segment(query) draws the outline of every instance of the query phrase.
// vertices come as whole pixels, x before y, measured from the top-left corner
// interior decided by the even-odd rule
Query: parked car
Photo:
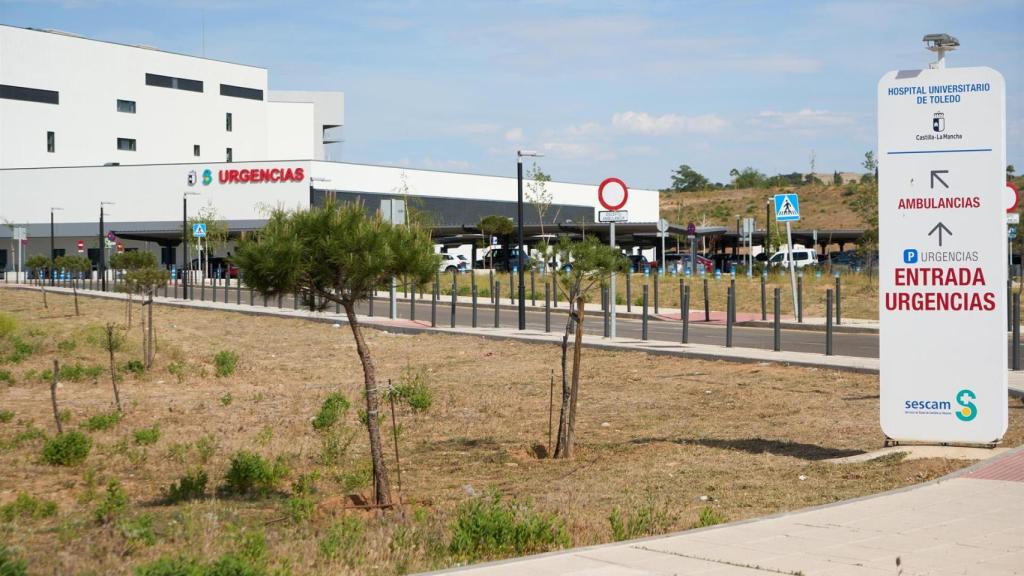
[[[474,268],[479,269],[485,269],[491,267],[493,261],[493,268],[495,271],[508,272],[518,265],[518,258],[519,254],[518,249],[513,249],[509,252],[502,248],[497,248],[491,250],[475,263]],[[532,266],[533,261],[528,254],[524,254],[524,268],[528,269]]]
[[[225,270],[230,278],[237,278],[239,271],[238,267],[229,262],[225,257],[210,257],[208,260],[208,272],[210,276],[222,277]],[[194,270],[200,270],[205,262],[202,262],[198,259],[192,259],[190,268]]]
[[[796,268],[802,268],[809,265],[815,265],[818,263],[817,254],[814,249],[806,248],[793,248],[793,262]],[[778,266],[789,267],[790,263],[788,256],[788,250],[782,250],[774,254],[769,261],[770,266]]]
[[[438,269],[439,271],[449,273],[459,271],[464,271],[468,270],[468,263],[454,255],[445,253],[440,253],[441,258]]]
[[[626,255],[630,262],[630,268],[633,272],[640,273],[649,272],[651,265],[646,256],[639,254],[634,255]]]
[[[710,259],[698,254],[696,255],[697,267],[690,266],[690,254],[668,254],[666,257],[666,264],[670,269],[675,265],[678,272],[684,272],[688,267],[694,272],[699,273],[700,267],[704,268],[705,273],[713,273],[714,269],[714,262]]]

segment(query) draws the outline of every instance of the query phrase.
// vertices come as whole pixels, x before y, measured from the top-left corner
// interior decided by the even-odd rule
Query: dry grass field
[[[69,296],[50,295],[46,311],[37,292],[0,288],[0,550],[0,554],[22,558],[31,574],[395,574],[571,545],[584,545],[759,516],[864,495],[933,479],[966,465],[963,461],[882,459],[862,464],[834,464],[826,460],[879,448],[877,377],[811,369],[679,359],[630,353],[584,350],[576,460],[558,461],[543,457],[548,439],[549,382],[559,354],[557,347],[439,335],[366,334],[382,379],[400,380],[413,374],[432,391],[430,408],[418,413],[403,405],[398,410],[402,506],[382,514],[346,509],[349,493],[368,497],[368,450],[358,411],[362,401],[362,374],[350,331],[344,326],[227,313],[155,308],[158,353],[152,369],[134,372],[129,362],[141,358],[141,331],[136,323],[116,356],[125,415],[105,430],[94,417],[113,411],[108,359],[100,337],[107,322],[124,323],[124,304],[82,297],[82,316],[75,317]],[[46,464],[43,445],[57,434],[45,372],[55,359],[72,368],[56,389],[66,432],[79,430],[91,437],[92,449],[82,463],[66,466]],[[225,488],[232,458],[244,449],[278,464],[266,491],[242,497]],[[353,404],[328,434],[312,427],[326,396],[339,391]],[[167,487],[199,469],[209,477],[206,489],[193,501],[167,502]],[[1006,445],[1024,442],[1024,408],[1013,402]],[[398,497],[390,412],[383,426],[393,489]],[[217,353],[234,352],[238,361],[232,373],[218,377]],[[173,567],[206,565],[207,572],[171,571]],[[230,572],[233,562],[250,570]]]

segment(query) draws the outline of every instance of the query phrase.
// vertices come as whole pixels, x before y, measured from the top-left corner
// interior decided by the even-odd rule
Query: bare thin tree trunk
[[[147,359],[146,368],[149,369],[152,365],[155,353],[155,346],[153,322],[153,293],[156,289],[150,290],[148,301],[147,320],[148,342]]]
[[[74,298],[76,316],[80,316],[79,303],[77,293],[77,280],[73,280],[72,282]]]
[[[47,294],[45,288],[45,282],[41,282],[40,286],[42,293],[44,305],[44,309],[48,309]]]
[[[127,293],[126,307],[126,311],[127,329],[130,330],[132,325],[132,292],[129,290]]]
[[[573,458],[575,432],[576,410],[578,398],[579,386],[581,347],[582,343],[584,316],[584,310],[585,306],[583,296],[577,297],[577,309],[578,319],[576,325],[573,360],[573,367],[569,414],[565,458]]]
[[[51,393],[51,401],[58,434],[62,434],[63,433],[57,401],[57,388],[59,372],[59,364],[57,359],[53,359],[53,372],[50,389]]]
[[[363,367],[366,396],[367,420],[373,470],[375,493],[375,504],[382,506],[387,506],[391,504],[390,488],[387,469],[384,461],[378,416],[378,408],[379,404],[375,374],[375,370],[370,351],[365,341],[357,320],[354,305],[351,301],[343,301],[342,305],[345,310],[356,344],[359,357]]]
[[[554,458],[564,458],[565,454],[567,439],[569,407],[570,407],[571,389],[569,383],[567,360],[568,356],[568,339],[575,325],[575,313],[572,309],[572,304],[570,299],[570,310],[562,340],[561,349],[561,376],[562,390],[559,421],[556,445],[554,453]]]
[[[115,400],[116,406],[119,413],[123,412],[119,396],[119,392],[116,380],[116,373],[114,353],[114,325],[109,323],[106,325],[107,337],[107,347],[109,354],[109,359],[111,379]]]

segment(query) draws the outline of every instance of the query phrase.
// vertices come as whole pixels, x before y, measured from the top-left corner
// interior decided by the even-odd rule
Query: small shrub
[[[91,416],[87,421],[85,425],[86,429],[90,431],[97,431],[106,430],[114,426],[120,421],[121,415],[118,411],[112,411],[112,412]]]
[[[57,512],[57,503],[48,500],[35,498],[28,494],[20,492],[14,501],[0,507],[0,519],[6,522],[10,522],[18,518],[38,519],[50,517],[54,516]]]
[[[191,443],[174,443],[167,447],[166,457],[180,464],[184,464],[189,451],[191,448]]]
[[[320,477],[319,472],[315,471],[309,473],[300,475],[292,484],[292,492],[301,495],[309,495],[317,493],[317,488],[316,484]]]
[[[133,434],[134,442],[138,445],[150,445],[154,444],[159,440],[160,434],[159,427],[156,425],[148,428],[141,428],[134,431]]]
[[[284,501],[284,511],[294,524],[299,524],[311,518],[315,510],[316,502],[312,497],[304,495],[292,495]]]
[[[206,464],[216,451],[217,447],[216,439],[211,435],[206,435],[196,441],[196,448],[201,463]]]
[[[88,380],[97,380],[99,376],[103,373],[103,367],[99,365],[84,366],[79,363],[61,365],[58,375],[59,381],[65,381],[78,382]],[[44,382],[51,382],[53,374],[51,369],[45,369],[39,374],[39,379]]]
[[[561,521],[553,515],[537,513],[530,506],[512,501],[504,501],[498,492],[494,491],[486,496],[473,499],[459,507],[452,529],[452,536],[449,548],[451,553],[463,559],[474,560],[483,558],[534,553],[567,546],[570,541]]]
[[[313,422],[313,428],[318,431],[323,431],[333,426],[347,411],[350,407],[349,401],[340,393],[332,393],[327,396]]]
[[[15,336],[11,336],[7,342],[1,348],[6,350],[6,354],[2,360],[9,363],[19,363],[31,356],[34,352],[34,348],[31,343],[26,342]]]
[[[0,369],[0,382],[5,382],[9,384],[14,384],[15,382],[11,372],[8,370]]]
[[[17,320],[13,317],[4,313],[0,313],[0,338],[6,338],[12,335],[17,329]]]
[[[364,529],[362,521],[356,516],[349,516],[345,515],[330,527],[318,543],[318,551],[322,557],[332,560],[343,560],[349,567],[353,567],[361,561],[362,543],[364,536]]]
[[[135,359],[133,359],[128,361],[123,365],[121,367],[122,372],[129,372],[133,373],[136,377],[140,377],[144,375],[145,371],[145,367],[142,361]]]
[[[232,375],[235,371],[238,359],[237,353],[229,350],[222,350],[215,355],[215,373],[217,377],[226,377]]]
[[[224,490],[229,494],[244,495],[265,495],[275,490],[278,483],[288,473],[287,468],[279,457],[273,464],[257,454],[246,451],[240,451],[231,457],[229,469],[225,476]]]
[[[653,500],[649,499],[635,506],[623,515],[617,508],[612,511],[608,518],[611,527],[613,539],[617,541],[627,540],[668,531],[671,527],[674,519],[664,507],[658,505]]]
[[[125,539],[132,548],[139,545],[150,546],[156,544],[156,535],[153,529],[153,519],[151,515],[147,514],[142,514],[135,518],[118,523],[118,528]]]
[[[8,423],[14,418],[15,414],[12,410],[0,410],[0,423]]]
[[[106,494],[104,498],[93,512],[93,516],[97,523],[101,524],[105,524],[117,518],[128,506],[128,498],[121,485],[117,480],[111,480],[108,484]]]
[[[0,543],[0,576],[28,576],[27,561],[19,558],[13,549]]]
[[[321,451],[319,461],[322,465],[329,466],[336,465],[344,461],[348,450],[355,436],[355,432],[346,427],[340,426],[327,429],[319,435],[321,443]]]
[[[172,483],[168,488],[164,490],[164,499],[169,503],[177,503],[183,501],[201,499],[205,497],[208,477],[205,471],[200,468],[181,477],[176,483]]]
[[[88,457],[92,444],[91,439],[85,434],[77,430],[73,430],[56,436],[46,441],[43,448],[42,456],[45,463],[52,465],[72,466],[80,464]]]
[[[222,406],[228,406],[232,403],[233,399],[232,395],[229,393],[227,393],[222,396],[219,399]]]
[[[698,520],[697,527],[704,527],[716,525],[725,522],[725,517],[720,513],[710,506],[706,506],[700,511]]]
[[[60,341],[57,345],[58,350],[62,352],[70,352],[75,350],[77,344],[75,340],[73,338]]]
[[[392,399],[406,404],[415,412],[425,412],[432,404],[432,392],[429,387],[429,376],[425,369],[406,368],[403,372],[399,384],[392,387],[383,394],[385,402]]]
[[[370,485],[373,477],[372,470],[372,463],[367,462],[354,469],[345,472],[337,477],[337,481],[344,493],[350,493],[366,487]]]
[[[255,443],[261,446],[266,446],[272,440],[273,436],[273,431],[272,427],[268,426],[264,426],[261,430],[257,435],[255,439]]]
[[[186,367],[184,363],[173,361],[168,364],[167,369],[169,373],[175,376],[179,384],[183,382],[186,372]]]
[[[133,571],[135,576],[207,576],[203,566],[196,559],[186,556],[171,557],[165,556],[151,562],[149,562],[135,567]]]
[[[68,409],[64,409],[59,412],[59,419],[62,424],[65,424],[70,422],[72,415],[71,411]]]

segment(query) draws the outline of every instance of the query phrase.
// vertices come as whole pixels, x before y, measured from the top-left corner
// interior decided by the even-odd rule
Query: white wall
[[[344,94],[340,92],[306,91],[285,91],[275,90],[270,92],[269,99],[271,103],[284,102],[292,102],[311,103],[313,107],[313,120],[311,126],[311,135],[314,148],[314,154],[308,158],[319,160],[328,160],[324,147],[325,129],[338,127],[344,125]]]
[[[267,159],[315,159],[315,148],[314,141],[310,138],[309,131],[314,122],[314,105],[310,103],[288,103],[268,102],[267,107]]]

